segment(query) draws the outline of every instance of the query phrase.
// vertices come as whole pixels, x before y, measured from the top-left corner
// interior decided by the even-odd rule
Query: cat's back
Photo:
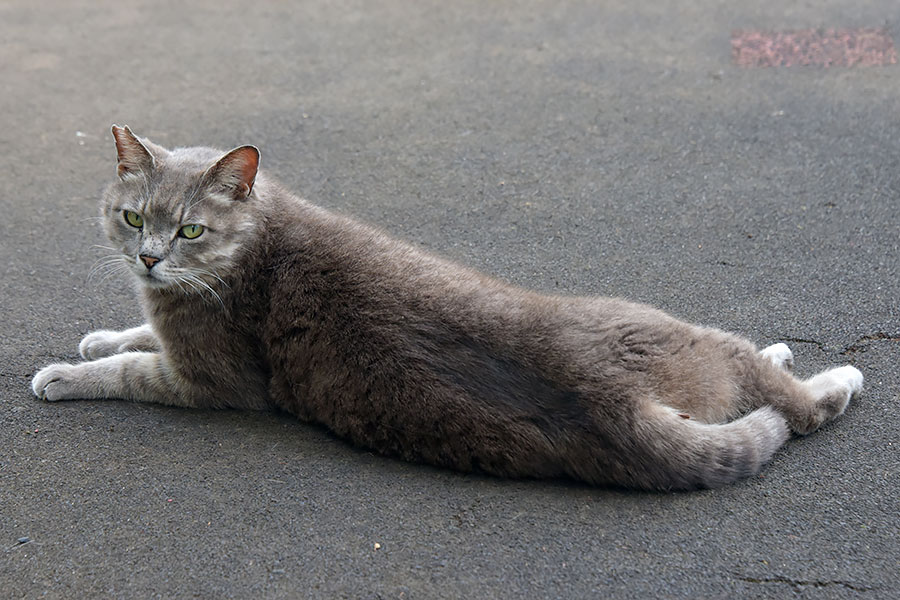
[[[420,328],[433,332],[450,328],[499,347],[527,349],[530,339],[544,348],[558,345],[561,351],[581,353],[610,337],[633,340],[683,338],[701,330],[650,306],[612,297],[545,295],[526,290],[400,241],[380,229],[321,208],[283,192],[273,198],[269,211],[266,270],[273,275],[270,286],[273,314],[283,322],[295,320],[301,313],[314,313],[321,319],[338,318],[342,312],[358,321],[357,325],[395,327],[401,330]]]

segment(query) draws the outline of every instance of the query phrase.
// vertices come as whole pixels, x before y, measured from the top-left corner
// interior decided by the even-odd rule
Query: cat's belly
[[[260,410],[271,408],[268,387],[269,374],[266,366],[251,352],[240,352],[236,345],[203,345],[183,344],[179,346],[168,345],[164,339],[164,354],[172,368],[181,381],[184,392],[194,399],[196,405],[209,407]]]
[[[365,362],[349,353],[321,350],[311,355],[294,348],[295,352],[273,361],[270,393],[275,405],[308,421],[321,423],[353,443],[390,455],[465,471],[480,470],[504,476],[558,476],[562,474],[558,456],[561,439],[571,440],[583,433],[588,419],[579,392],[551,380],[511,358],[502,358],[472,344],[444,345],[426,360],[420,347]]]

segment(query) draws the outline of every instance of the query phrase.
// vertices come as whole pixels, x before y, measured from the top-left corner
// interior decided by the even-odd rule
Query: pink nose
[[[152,269],[153,266],[161,260],[158,258],[145,255],[140,255],[139,257],[140,259],[148,269]]]

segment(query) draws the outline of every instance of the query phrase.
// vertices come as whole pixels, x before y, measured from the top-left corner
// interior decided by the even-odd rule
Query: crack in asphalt
[[[859,337],[848,345],[839,350],[837,354],[844,355],[853,354],[865,350],[871,343],[884,341],[891,342],[900,342],[900,334],[890,334],[883,332],[876,332],[871,334],[867,334]],[[814,339],[795,337],[784,337],[779,339],[784,342],[811,344],[823,351],[829,351],[825,343]]]
[[[900,335],[893,335],[882,332],[878,332],[868,335],[862,336],[846,347],[839,353],[845,355],[858,352],[866,348],[870,343],[879,341],[900,342]]]
[[[801,580],[780,576],[760,578],[746,576],[735,573],[734,575],[738,580],[749,583],[762,584],[785,584],[791,586],[795,591],[799,591],[802,587],[808,587],[821,588],[833,586],[840,586],[851,590],[863,592],[875,590],[877,588],[852,583],[840,580],[830,580],[826,581],[814,580]]]

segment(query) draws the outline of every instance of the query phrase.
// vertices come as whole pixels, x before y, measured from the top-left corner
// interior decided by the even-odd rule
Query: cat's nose
[[[140,255],[139,257],[140,259],[148,269],[152,269],[153,266],[161,260],[158,258],[146,255]]]

